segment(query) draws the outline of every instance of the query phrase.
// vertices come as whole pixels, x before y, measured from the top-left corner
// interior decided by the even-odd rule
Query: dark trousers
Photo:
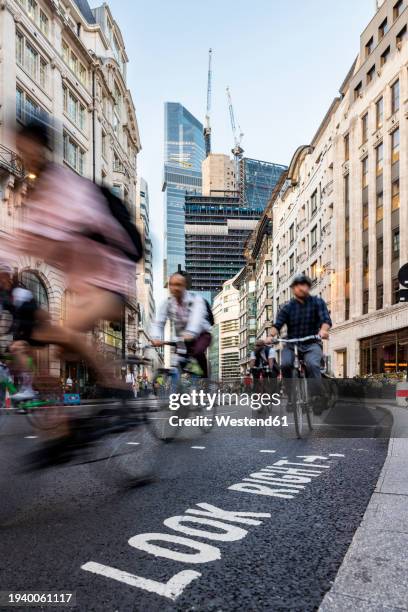
[[[203,373],[203,378],[208,378],[208,365],[206,355],[206,349],[210,346],[212,338],[211,334],[208,332],[202,332],[198,337],[191,341],[185,342],[187,352],[187,356],[195,358]]]
[[[310,396],[316,396],[320,394],[321,390],[321,362],[323,354],[321,343],[311,343],[308,345],[302,345],[302,350],[299,349],[299,357],[304,361],[306,368],[306,374],[308,379],[311,379],[309,385],[308,384]],[[289,346],[284,346],[281,357],[281,369],[284,379],[290,379],[293,375],[294,349]],[[291,390],[287,384],[286,387],[290,398]]]

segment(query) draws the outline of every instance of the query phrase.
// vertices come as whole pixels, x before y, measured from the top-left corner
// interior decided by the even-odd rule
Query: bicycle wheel
[[[43,401],[39,400],[37,401],[27,402],[21,406],[21,409],[26,411],[25,415],[32,428],[44,431],[52,430],[60,425],[62,416],[62,408],[54,401]]]
[[[156,391],[156,397],[148,401],[147,408],[147,417],[150,423],[153,433],[157,439],[168,442],[174,439],[178,434],[181,428],[178,421],[178,410],[172,410],[170,407],[170,397],[172,393],[177,393],[179,389],[179,385],[174,375],[168,371],[159,370],[153,378],[153,385]]]
[[[313,430],[313,417],[314,415],[312,407],[309,401],[308,389],[307,384],[307,378],[304,376],[302,376],[301,381],[303,399],[303,403],[307,418],[308,427],[310,432]]]
[[[105,408],[96,415],[85,420],[84,427],[89,430],[85,435],[83,454],[84,460],[76,463],[87,464],[91,477],[108,485],[131,487],[140,485],[150,481],[154,478],[157,460],[157,439],[153,436],[151,427],[147,419],[144,407],[129,405],[124,402],[119,406],[114,406],[110,409]]]
[[[215,417],[217,410],[218,405],[217,400],[213,402],[211,408],[209,404],[205,406],[200,406],[198,411],[201,417],[202,416],[206,418],[200,425],[200,430],[204,433],[209,433],[213,428],[215,424]],[[218,384],[214,382],[207,380],[202,380],[201,388],[203,389],[205,393],[211,394],[212,399],[218,390]]]
[[[302,437],[303,429],[303,404],[302,377],[295,371],[293,377],[293,382],[292,395],[293,401],[295,430],[297,438],[299,439]]]

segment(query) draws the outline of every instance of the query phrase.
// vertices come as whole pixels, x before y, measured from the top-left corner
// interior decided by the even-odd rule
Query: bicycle
[[[294,358],[292,374],[291,393],[288,394],[288,401],[291,399],[294,408],[293,412],[294,416],[295,432],[298,439],[302,438],[303,432],[303,415],[306,414],[307,421],[309,432],[313,431],[313,410],[309,398],[307,381],[305,364],[299,355],[299,343],[305,342],[311,340],[320,340],[320,336],[315,335],[312,335],[301,338],[287,339],[279,338],[278,341],[287,344],[292,344],[294,349]]]
[[[199,387],[205,393],[214,393],[218,388],[216,384],[208,380],[202,378],[200,369],[188,355],[183,340],[164,341],[164,344],[173,348],[174,362],[171,368],[160,368],[154,373],[153,381],[156,397],[155,417],[153,417],[153,430],[155,434],[161,440],[169,442],[175,439],[183,427],[184,419],[189,418],[193,414],[207,418],[199,420],[199,429],[204,433],[208,433],[214,427],[215,403],[211,409],[200,404],[192,406],[185,406],[181,404],[177,409],[172,408],[170,404],[170,396],[174,394],[179,397],[183,394],[192,394]]]

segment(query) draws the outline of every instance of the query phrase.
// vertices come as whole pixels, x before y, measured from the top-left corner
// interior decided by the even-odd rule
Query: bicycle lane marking
[[[141,533],[130,538],[127,543],[134,548],[157,557],[188,565],[200,565],[219,560],[226,551],[213,543],[205,543],[193,537],[215,542],[230,543],[239,541],[246,537],[251,531],[245,527],[256,527],[272,516],[270,512],[262,512],[226,510],[207,503],[196,503],[195,507],[186,509],[184,514],[172,516],[164,520],[163,524],[170,532]],[[277,459],[274,463],[261,468],[245,477],[239,482],[231,485],[226,490],[251,495],[258,495],[290,500],[300,495],[313,480],[330,470],[331,464],[328,455],[295,455],[300,461],[291,461],[286,458]],[[179,571],[164,582],[133,574],[98,562],[88,561],[81,566],[82,570],[121,582],[166,598],[175,601],[193,581],[201,577],[201,573],[190,568]],[[183,547],[184,553],[166,546],[166,543]]]

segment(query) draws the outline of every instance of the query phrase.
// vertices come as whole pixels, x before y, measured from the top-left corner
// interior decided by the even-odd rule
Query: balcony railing
[[[12,174],[20,179],[24,179],[25,175],[24,167],[21,159],[15,152],[0,144],[0,171],[5,170]]]

